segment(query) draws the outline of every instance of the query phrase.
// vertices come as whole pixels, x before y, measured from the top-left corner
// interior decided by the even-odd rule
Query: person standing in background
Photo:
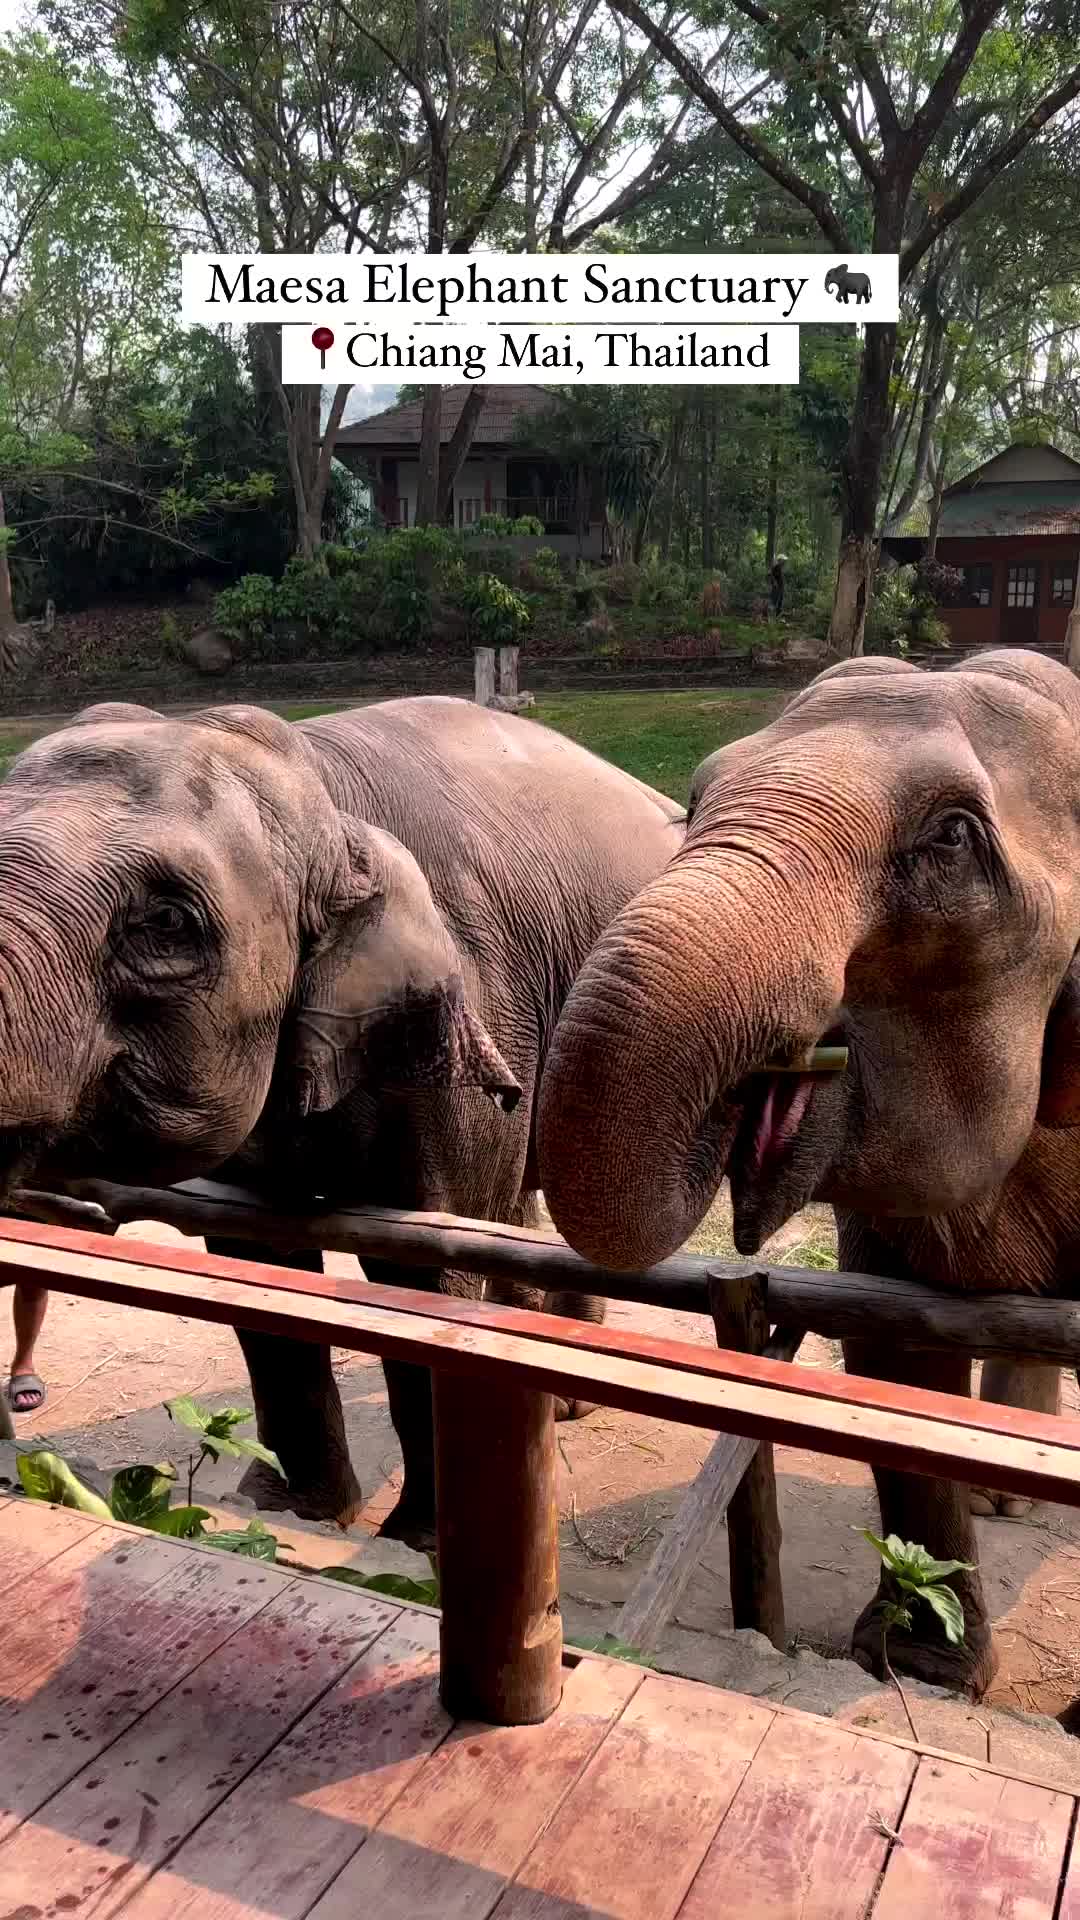
[[[782,612],[784,599],[784,567],[786,563],[786,555],[776,554],[770,573],[770,604],[772,618],[778,618]]]
[[[10,1374],[5,1391],[6,1404],[14,1414],[26,1414],[38,1411],[44,1405],[48,1391],[34,1371],[35,1346],[44,1320],[49,1296],[47,1288],[36,1283],[16,1282],[13,1294],[13,1316],[15,1340],[15,1351]]]

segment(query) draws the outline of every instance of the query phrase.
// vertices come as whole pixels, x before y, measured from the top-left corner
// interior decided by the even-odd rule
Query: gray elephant
[[[1064,667],[1025,652],[1001,651],[933,675],[892,659],[850,660],[825,672],[770,726],[715,753],[695,775],[685,842],[664,871],[605,931],[570,992],[550,1050],[540,1097],[538,1137],[543,1191],[558,1227],[581,1253],[614,1268],[644,1268],[680,1246],[708,1208],[726,1171],[731,1185],[737,1246],[748,1255],[813,1195],[837,1208],[841,1266],[940,1286],[1052,1294],[1074,1285],[1080,1240],[1080,683]],[[876,1472],[883,1530],[923,1543],[937,1558],[976,1561],[968,1489],[890,1470]],[[979,1575],[960,1574],[953,1581],[967,1617],[964,1646],[948,1646],[928,1608],[890,1642],[893,1662],[924,1678],[981,1692],[995,1664]],[[918,1353],[869,1336],[845,1344],[848,1367],[861,1374],[966,1394],[971,1363],[957,1355]],[[767,1075],[762,1064],[827,1040],[850,1048],[844,1076]],[[855,1626],[855,1651],[867,1663],[880,1663],[880,1592]],[[1001,1367],[991,1370],[988,1398],[1017,1398]],[[1054,1369],[1040,1370],[1044,1390],[1057,1387]]]
[[[871,283],[867,274],[862,272],[851,272],[845,263],[830,269],[825,278],[824,284],[826,292],[834,292],[838,302],[846,305],[853,294],[857,305],[869,303],[871,296]]]
[[[290,726],[266,711],[232,706],[172,720],[134,706],[99,706],[22,754],[0,789],[0,1206],[14,1184],[99,1174],[159,1184],[219,1169],[292,1207],[368,1201],[528,1223],[535,1215],[534,1103],[540,1069],[569,985],[602,928],[662,867],[681,838],[684,813],[670,801],[540,725],[447,698],[397,700]],[[289,1490],[256,1485],[260,1499],[347,1524],[360,1508],[328,1349],[266,1336],[243,1335],[262,1439],[281,1459]],[[382,1530],[423,1546],[433,1541],[434,1495],[430,1384],[426,1370],[392,1364],[385,1377],[406,1466],[401,1499]],[[476,1277],[364,1263],[371,1279],[479,1294]],[[562,1294],[555,1309],[592,1316],[594,1302]],[[220,1250],[273,1260],[272,1250],[220,1242]],[[322,1256],[296,1253],[290,1264],[319,1270]]]

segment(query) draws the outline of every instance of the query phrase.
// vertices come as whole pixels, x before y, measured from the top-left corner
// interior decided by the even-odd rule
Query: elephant
[[[543,1076],[537,1125],[541,1183],[555,1224],[579,1252],[611,1269],[645,1269],[683,1244],[728,1176],[738,1251],[748,1256],[813,1196],[835,1207],[841,1268],[925,1282],[941,1289],[1069,1293],[1080,1250],[1080,683],[1064,666],[1027,652],[1002,649],[932,673],[895,658],[857,658],[830,666],[761,731],[718,750],[695,773],[684,840],[663,872],[609,923],[578,976],[560,1015]],[[967,1621],[963,1646],[949,1646],[930,1609],[917,1609],[910,1632],[889,1635],[893,1666],[978,1696],[996,1665],[978,1570],[952,1578]],[[977,1562],[968,1489],[887,1469],[875,1471],[883,1531],[923,1543],[936,1558]],[[870,1327],[844,1344],[851,1372],[960,1394],[971,1391],[967,1356],[909,1350]],[[853,1628],[855,1656],[878,1672],[887,1575]],[[847,1046],[847,1068],[831,1075],[767,1072],[768,1062],[796,1062],[808,1046]],[[1036,1375],[1035,1404],[1056,1405],[1056,1369],[1013,1369]],[[988,1369],[988,1398],[1019,1397],[1005,1366]]]
[[[373,1203],[529,1223],[537,1218],[535,1099],[543,1060],[570,983],[605,924],[662,869],[681,837],[686,810],[535,721],[434,697],[392,700],[293,724],[256,707],[226,706],[176,718],[126,704],[100,704],[23,752],[0,788],[0,1207],[18,1184],[106,1177],[161,1185],[213,1172],[271,1196],[278,1209]],[[287,1486],[257,1470],[247,1486],[261,1503],[349,1525],[361,1508],[328,1348],[244,1332],[260,1439],[279,1456]],[[395,1362],[385,1367],[389,1405],[405,1459],[401,1495],[382,1531],[428,1549],[434,1544],[435,1498],[430,1374]],[[369,1279],[479,1296],[478,1276],[365,1261]],[[322,1255],[220,1241],[211,1249],[320,1271]],[[553,1296],[552,1310],[602,1318],[598,1302],[573,1293]],[[504,1286],[510,1304],[544,1304],[541,1295]]]
[[[861,272],[851,272],[845,263],[831,269],[827,274],[824,282],[825,290],[834,292],[839,303],[847,305],[851,295],[855,295],[856,305],[869,303],[871,296],[871,283],[868,275]]]

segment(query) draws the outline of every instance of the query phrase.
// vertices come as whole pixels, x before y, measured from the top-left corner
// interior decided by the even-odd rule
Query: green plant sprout
[[[912,1624],[912,1604],[922,1599],[940,1619],[949,1645],[960,1646],[964,1643],[965,1624],[962,1604],[954,1590],[946,1584],[952,1574],[975,1570],[973,1564],[958,1560],[935,1560],[921,1544],[901,1541],[895,1534],[881,1539],[863,1528],[862,1535],[875,1549],[898,1591],[897,1598],[884,1601],[881,1608],[883,1665],[887,1676],[897,1688],[915,1742],[919,1738],[905,1692],[889,1660],[888,1633],[892,1627],[910,1628]]]
[[[244,1530],[214,1527],[209,1511],[193,1503],[193,1482],[205,1459],[218,1459],[222,1454],[260,1459],[280,1471],[276,1456],[257,1441],[235,1433],[235,1428],[252,1418],[250,1410],[229,1408],[213,1413],[185,1397],[164,1404],[170,1417],[200,1434],[200,1451],[188,1457],[186,1505],[172,1505],[177,1469],[169,1462],[133,1465],[114,1474],[107,1500],[85,1485],[62,1457],[45,1448],[19,1455],[17,1471],[26,1496],[75,1509],[99,1519],[116,1520],[171,1537],[192,1540],[250,1558],[274,1562],[280,1542],[259,1519],[253,1519]]]

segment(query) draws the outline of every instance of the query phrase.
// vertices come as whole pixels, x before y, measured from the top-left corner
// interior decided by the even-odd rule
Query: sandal
[[[15,1414],[26,1414],[38,1411],[46,1403],[47,1389],[35,1373],[21,1372],[10,1376],[5,1389],[5,1399],[10,1410]],[[18,1404],[21,1399],[25,1404]]]

